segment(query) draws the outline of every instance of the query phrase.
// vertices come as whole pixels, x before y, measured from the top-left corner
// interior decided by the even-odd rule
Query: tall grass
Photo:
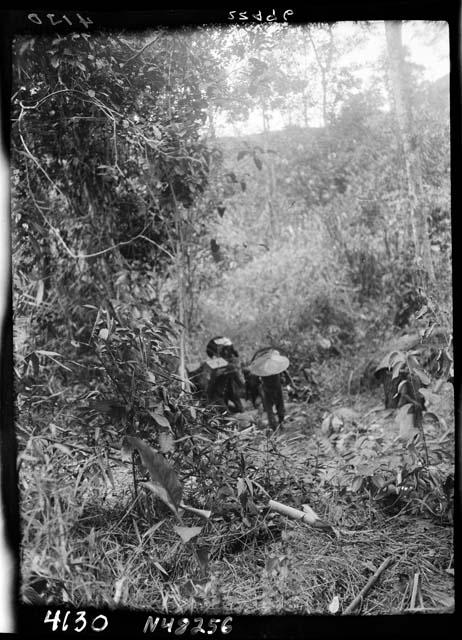
[[[342,293],[336,289],[334,282],[338,279],[340,270],[324,236],[319,228],[290,240],[279,241],[268,251],[255,257],[252,261],[224,274],[220,284],[202,295],[198,304],[202,314],[201,325],[207,327],[211,334],[227,334],[239,344],[244,352],[249,352],[260,345],[279,340],[296,329],[307,328],[316,320],[317,302],[322,297],[329,296],[332,306],[342,305]]]

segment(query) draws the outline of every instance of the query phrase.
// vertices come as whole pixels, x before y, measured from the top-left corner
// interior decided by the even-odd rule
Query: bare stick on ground
[[[416,601],[419,588],[420,577],[420,573],[417,572],[414,576],[412,592],[411,600],[410,605],[410,609],[414,609],[416,605]]]
[[[345,615],[353,612],[358,605],[362,599],[369,591],[376,582],[382,573],[388,566],[392,562],[392,557],[385,559],[380,566],[363,588],[358,595],[350,604],[342,614]]]

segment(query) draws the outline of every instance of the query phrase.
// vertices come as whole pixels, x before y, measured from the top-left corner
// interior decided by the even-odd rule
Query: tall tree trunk
[[[329,37],[329,41],[324,61],[320,54],[313,38],[310,30],[308,30],[308,36],[312,46],[315,56],[321,75],[322,104],[323,126],[325,127],[329,124],[330,116],[328,105],[328,97],[329,83],[328,76],[331,70],[334,50],[334,39],[332,25],[327,25],[326,30]]]
[[[183,391],[190,392],[190,386],[186,368],[186,338],[187,332],[185,308],[184,259],[184,246],[183,229],[181,213],[173,188],[171,185],[171,190],[173,198],[175,213],[176,241],[176,261],[177,283],[178,307],[178,320],[180,325],[179,356],[180,360],[179,367],[179,375],[181,379],[181,386]]]
[[[209,130],[208,132],[210,139],[214,141],[216,139],[215,118],[214,112],[214,108],[211,102],[210,102],[207,109],[209,122]]]
[[[266,202],[269,219],[269,226],[271,238],[271,241],[274,241],[276,230],[276,225],[274,207],[275,187],[274,189],[275,182],[273,158],[271,156],[268,152],[269,146],[269,121],[264,102],[262,105],[263,127],[263,145],[265,158],[264,163],[264,167],[266,167]]]
[[[422,174],[417,140],[413,130],[410,104],[407,89],[406,65],[402,41],[402,21],[385,21],[385,27],[386,39],[389,58],[390,80],[398,129],[398,135],[403,154],[403,159],[405,165],[409,213],[416,257],[420,258],[431,282],[435,281],[427,219],[423,205]]]
[[[186,369],[186,340],[187,332],[185,308],[185,288],[184,255],[183,220],[174,189],[171,182],[170,187],[174,209],[176,238],[175,249],[178,304],[178,320],[180,325],[179,356],[180,361],[178,370],[181,381],[181,387],[183,391],[190,392],[190,384]],[[172,109],[170,100],[169,98],[168,109],[171,122],[172,119]],[[169,54],[173,55],[173,48]]]
[[[308,95],[304,92],[308,91],[309,86],[308,65],[308,55],[306,43],[306,39],[304,37],[302,41],[303,51],[304,75],[304,79],[306,83],[306,87],[302,92],[302,109],[304,125],[307,129],[309,125],[308,114]]]

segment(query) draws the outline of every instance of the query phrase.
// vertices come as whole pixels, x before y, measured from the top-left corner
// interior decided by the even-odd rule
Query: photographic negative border
[[[20,537],[16,466],[16,443],[14,429],[14,390],[12,382],[13,337],[10,249],[8,204],[9,108],[11,81],[11,43],[14,36],[22,33],[39,34],[78,31],[91,34],[101,30],[143,30],[160,26],[175,27],[207,24],[240,26],[249,22],[236,20],[236,16],[246,10],[223,9],[201,10],[134,10],[106,12],[80,9],[76,10],[15,10],[1,11],[2,77],[1,81],[2,129],[2,181],[1,186],[2,206],[2,278],[0,282],[2,299],[1,388],[1,475],[4,536],[9,555],[5,562],[16,566],[5,573],[3,564],[0,573],[4,576],[9,573],[8,584],[12,609],[4,630],[12,626],[21,633],[34,634],[49,633],[51,626],[43,624],[47,610],[52,609],[54,614],[59,607],[35,607],[19,604],[19,573]],[[261,9],[263,14],[282,20],[286,10],[285,17],[289,23],[328,22],[343,20],[379,20],[404,19],[446,20],[449,24],[451,67],[450,75],[451,113],[451,177],[453,264],[453,283],[456,283],[458,224],[456,213],[460,208],[460,154],[461,148],[460,113],[460,79],[461,15],[458,3],[441,0],[387,0],[371,3],[364,0],[345,3],[316,0],[309,3],[302,9]],[[233,616],[231,636],[251,638],[347,637],[354,634],[355,638],[422,635],[428,636],[447,631],[447,624],[454,621],[450,615],[416,615],[409,616],[350,617],[280,616]],[[88,608],[85,613],[89,621],[106,614],[111,624],[102,630],[103,634],[120,633],[142,635],[148,615],[144,612],[121,610],[101,611]],[[460,475],[459,454],[456,477],[456,509],[455,526],[459,526]],[[455,381],[456,399],[460,396],[460,379],[456,365]],[[155,634],[161,637],[172,636],[166,630],[156,629]],[[460,455],[460,434],[456,427],[456,449]],[[454,327],[458,326],[458,312],[454,306]],[[457,354],[459,339],[455,334],[454,343]],[[458,427],[460,411],[457,406],[456,423]],[[247,13],[257,13],[259,9],[249,9]],[[80,635],[87,635],[90,625]],[[457,293],[453,284],[454,301]],[[230,22],[231,11],[235,15]],[[60,634],[59,628],[53,635]],[[96,622],[94,632],[99,628]]]

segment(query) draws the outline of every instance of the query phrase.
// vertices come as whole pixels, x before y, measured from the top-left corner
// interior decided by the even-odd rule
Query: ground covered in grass
[[[384,409],[378,392],[354,396],[334,395],[329,412],[317,402],[289,401],[284,427],[270,433],[262,416],[248,405],[246,412],[229,419],[214,437],[198,432],[192,437],[207,464],[186,469],[186,455],[170,456],[184,485],[184,503],[212,511],[209,520],[184,511],[183,524],[202,527],[200,535],[185,544],[174,531],[175,517],[163,504],[138,487],[135,499],[132,466],[120,461],[120,452],[113,448],[86,455],[87,463],[82,463],[82,450],[65,443],[58,425],[41,433],[19,433],[25,443],[21,456],[23,538],[22,549],[23,601],[63,603],[74,605],[119,606],[175,613],[190,611],[224,612],[247,614],[326,614],[346,611],[384,560],[390,559],[387,567],[353,612],[369,615],[420,611],[435,612],[450,611],[453,606],[453,537],[449,499],[433,486],[424,491],[416,481],[408,491],[394,492],[387,489],[396,486],[395,458],[409,452],[400,438],[395,412]],[[444,449],[451,450],[451,433],[440,424],[427,426],[427,447],[440,457],[430,460],[439,474],[451,469],[449,452],[444,461]],[[307,503],[330,528],[320,529],[269,511],[269,498],[300,510]],[[380,466],[385,482],[380,491],[368,482]]]

